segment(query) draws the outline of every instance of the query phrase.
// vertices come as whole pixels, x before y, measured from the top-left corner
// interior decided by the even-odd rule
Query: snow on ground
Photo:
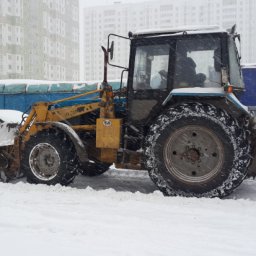
[[[75,255],[148,255],[190,255],[216,255],[221,256],[256,255],[256,180],[246,180],[228,199],[204,199],[173,197],[164,197],[155,187],[145,172],[131,171],[110,170],[104,175],[94,178],[79,176],[70,187],[36,185],[27,184],[23,181],[19,181],[15,184],[8,184],[0,183],[0,229],[1,255],[14,255],[39,256],[52,255],[56,256]]]

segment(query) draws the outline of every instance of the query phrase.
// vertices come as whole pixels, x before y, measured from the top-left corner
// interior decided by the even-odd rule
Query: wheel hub
[[[196,163],[195,162],[200,160],[200,154],[199,150],[198,150],[194,148],[189,148],[188,150],[183,153],[184,159],[185,157],[187,161],[191,161],[192,163]]]
[[[192,183],[202,183],[212,178],[220,171],[224,161],[224,149],[221,141],[211,129],[197,125],[188,125],[174,131],[167,140],[164,146],[164,160],[167,170],[175,177],[183,182]]]
[[[38,143],[31,151],[29,157],[29,162],[30,168],[34,175],[38,178],[42,180],[47,181],[53,179],[57,174],[59,170],[60,162],[60,157],[58,151],[51,144],[45,143]]]

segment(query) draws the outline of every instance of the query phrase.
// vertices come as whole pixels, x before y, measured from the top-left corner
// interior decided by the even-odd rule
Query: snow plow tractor
[[[109,34],[107,50],[103,46],[104,56],[104,77],[102,89],[51,102],[39,102],[33,105],[30,112],[23,116],[21,124],[2,125],[8,134],[8,128],[12,133],[12,142],[1,146],[0,159],[2,174],[10,180],[24,173],[29,183],[53,185],[57,184],[68,185],[79,172],[92,176],[103,174],[113,162],[117,168],[148,170],[150,178],[164,194],[169,196],[222,197],[229,195],[244,179],[247,175],[255,154],[254,119],[247,107],[241,104],[238,99],[239,95],[244,89],[236,43],[239,38],[233,27],[229,32],[212,27],[207,28],[146,31],[130,34],[127,38],[113,34]],[[130,45],[129,67],[124,67],[112,61],[119,60],[115,56],[113,37],[119,39],[128,41]],[[107,64],[117,67],[123,67],[120,89],[113,91],[107,80]],[[82,104],[82,98],[95,93],[99,94],[89,102]],[[127,87],[123,88],[123,77],[127,71]]]

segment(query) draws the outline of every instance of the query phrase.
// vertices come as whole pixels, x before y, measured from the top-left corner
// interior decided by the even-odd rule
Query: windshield
[[[239,56],[234,39],[231,37],[229,37],[228,42],[229,60],[229,68],[230,82],[232,86],[239,88],[244,88],[244,84],[243,82],[241,70],[240,65],[240,60]]]

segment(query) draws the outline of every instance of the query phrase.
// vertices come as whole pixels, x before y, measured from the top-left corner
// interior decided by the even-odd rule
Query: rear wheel
[[[232,151],[222,143],[221,139],[210,129],[208,127],[204,127],[200,120],[195,121],[196,125],[189,124],[178,128],[173,133],[168,136],[163,149],[163,157],[167,170],[175,177],[179,180],[189,183],[201,183],[206,182],[216,176],[220,172],[224,162],[225,150],[232,154]]]
[[[156,123],[151,126],[149,134],[146,139],[145,160],[145,165],[149,171],[149,175],[159,188],[165,195],[169,195],[219,197],[223,197],[231,193],[242,181],[246,175],[248,166],[250,161],[249,150],[249,143],[245,132],[239,126],[235,120],[230,117],[227,113],[210,105],[204,105],[197,103],[183,104],[169,110],[158,118]]]
[[[29,141],[26,143],[22,158],[21,168],[27,178],[28,182],[37,184],[39,183],[43,184],[54,185],[59,183],[63,185],[67,185],[72,182],[77,174],[77,163],[75,151],[72,144],[64,134],[56,132],[50,131],[51,132],[45,131],[31,137]]]

